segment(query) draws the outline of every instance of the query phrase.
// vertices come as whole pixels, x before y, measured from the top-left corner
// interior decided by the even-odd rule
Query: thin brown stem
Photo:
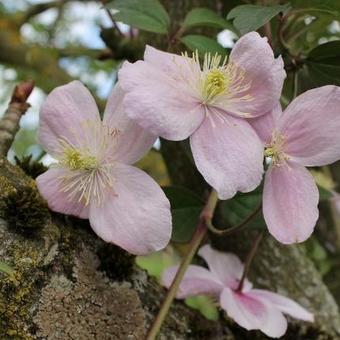
[[[101,0],[101,2],[103,5],[107,14],[109,17],[112,23],[114,28],[120,36],[124,36],[124,35],[121,31],[117,23],[110,10],[107,8],[105,6],[107,2],[107,0]]]
[[[242,228],[249,222],[258,214],[262,207],[262,202],[253,212],[242,221],[238,224],[234,226],[224,229],[216,228],[212,223],[210,219],[207,223],[207,228],[212,232],[215,234],[220,235],[228,235],[233,233],[236,231],[241,229]]]
[[[260,232],[255,239],[251,248],[248,254],[246,259],[242,276],[237,289],[238,291],[242,291],[242,290],[244,283],[245,280],[248,275],[251,265],[252,262],[256,254],[259,244],[262,239],[263,235],[263,232]]]
[[[179,268],[171,285],[156,317],[152,325],[146,338],[148,340],[154,340],[159,332],[178,290],[180,284],[185,274],[185,273],[202,241],[206,235],[207,231],[207,223],[212,217],[218,201],[218,199],[216,191],[212,190],[206,204],[201,213],[200,221],[194,234],[189,244],[189,251],[183,259]]]

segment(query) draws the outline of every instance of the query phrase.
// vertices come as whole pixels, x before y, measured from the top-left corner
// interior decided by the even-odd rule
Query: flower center
[[[249,104],[247,103],[255,99],[248,93],[252,85],[246,74],[245,70],[231,60],[218,54],[214,54],[206,53],[204,57],[203,63],[201,63],[197,51],[190,57],[186,52],[182,55],[187,63],[185,68],[183,65],[178,65],[181,79],[186,83],[193,96],[198,96],[200,102],[211,110],[213,106],[220,107],[226,107],[235,103],[245,103],[246,110],[234,111],[241,116],[246,117],[252,116],[248,110]]]
[[[219,69],[213,69],[207,74],[204,82],[203,89],[204,96],[207,98],[212,98],[219,94],[220,94],[227,91],[230,83],[230,79],[227,75],[227,74],[223,72]]]
[[[112,190],[115,181],[112,172],[115,162],[116,138],[119,133],[119,130],[103,125],[102,121],[90,121],[84,120],[80,125],[82,129],[80,134],[78,130],[70,131],[73,137],[73,142],[64,138],[59,139],[61,149],[61,153],[57,156],[59,162],[58,166],[67,170],[60,178],[60,190],[67,194],[68,198],[73,202],[77,201],[83,203],[86,207],[91,202],[101,205],[105,198],[107,190]]]
[[[78,150],[75,149],[71,147],[69,147],[64,150],[64,157],[61,162],[63,165],[71,170],[93,170],[97,168],[98,167],[98,163],[96,157],[90,155],[84,154],[83,154]]]
[[[285,141],[285,137],[277,131],[275,129],[272,134],[272,138],[270,143],[265,146],[265,148],[264,155],[270,159],[273,164],[279,166],[289,158],[287,154],[284,151]]]

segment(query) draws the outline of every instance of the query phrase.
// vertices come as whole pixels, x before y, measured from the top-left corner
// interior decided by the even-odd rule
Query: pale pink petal
[[[187,59],[182,56],[174,54],[161,51],[148,45],[147,44],[144,55],[144,60],[149,63],[156,67],[167,74],[174,79],[179,72],[179,68],[182,73],[179,78],[183,80],[184,76],[190,77],[193,70],[192,68],[195,67],[195,71],[200,72],[199,64],[189,63]]]
[[[279,310],[270,304],[262,301],[250,293],[245,294],[233,291],[226,287],[221,294],[220,301],[221,306],[234,321],[247,330],[252,330],[259,329],[268,336],[276,338],[282,336],[287,331],[287,321]]]
[[[270,112],[262,116],[254,118],[248,119],[249,124],[252,126],[260,138],[264,143],[270,143],[272,135],[272,133],[276,127],[277,123],[280,118],[282,114],[282,109],[280,104],[279,104]]]
[[[187,269],[183,278],[180,284],[179,289],[177,293],[177,298],[185,298],[189,296],[192,296],[204,294],[218,296],[223,289],[223,285],[210,271],[205,268],[195,265],[190,265]],[[178,270],[179,266],[173,266],[166,269],[162,277],[162,283],[165,287],[169,288]]]
[[[137,161],[150,150],[157,137],[151,134],[127,117],[122,105],[124,96],[124,93],[119,84],[116,84],[109,98],[105,109],[103,121],[104,126],[113,130],[117,130],[115,154],[116,159],[121,162],[127,164],[135,163]]]
[[[59,139],[66,139],[71,143],[76,146],[80,144],[84,138],[85,131],[82,127],[85,121],[99,121],[100,118],[97,106],[92,96],[85,86],[80,81],[72,81],[69,84],[55,88],[47,97],[40,110],[40,119],[38,131],[38,138],[39,142],[47,152],[53,155],[57,154],[60,150]]]
[[[279,130],[286,138],[286,152],[299,163],[306,166],[320,166],[335,162],[340,159],[340,87],[333,86],[329,85],[307,91],[296,98],[286,109],[279,124]]]
[[[70,171],[66,169],[60,168],[51,168],[41,175],[37,177],[36,182],[40,193],[47,202],[50,209],[53,211],[69,215],[73,215],[82,218],[87,219],[89,212],[88,206],[74,200],[70,200],[69,195],[62,190],[61,180],[65,175],[69,175]]]
[[[263,194],[263,214],[270,233],[280,242],[286,244],[305,241],[310,236],[314,229],[318,216],[318,208],[319,192],[312,176],[307,169],[300,165],[290,162],[279,166],[271,166],[266,173]]]
[[[250,32],[239,39],[232,50],[230,56],[230,61],[239,67],[244,71],[244,78],[241,85],[250,84],[250,89],[246,91],[247,95],[251,96],[253,100],[241,101],[233,100],[226,110],[232,113],[238,114],[238,111],[249,113],[252,117],[263,115],[270,111],[278,104],[286,74],[284,70],[284,65],[281,57],[275,59],[271,48],[267,41],[267,38],[262,38],[257,32]],[[241,96],[245,94],[242,92]]]
[[[202,257],[206,262],[210,270],[214,276],[218,278],[224,285],[230,287],[228,288],[236,289],[240,280],[242,276],[244,266],[240,260],[236,255],[230,253],[226,253],[215,250],[208,244],[200,248],[198,255]]]
[[[90,223],[95,232],[105,241],[113,243],[132,253],[137,255],[144,254],[162,249],[168,244],[171,236],[171,222],[170,203],[157,183],[149,176],[141,170],[131,166],[117,163],[114,167],[112,174],[114,178],[113,189],[108,191],[103,203],[99,207],[96,202],[90,202]]]
[[[309,312],[304,308],[300,305],[294,301],[288,298],[278,294],[266,290],[256,289],[252,289],[252,293],[260,298],[260,299],[268,301],[282,312],[295,318],[306,321],[313,322],[314,318],[313,314]]]
[[[183,80],[176,81],[168,76],[163,72],[150,64],[143,61],[138,61],[133,64],[125,63],[119,73],[120,84],[127,93],[123,102],[125,111],[132,120],[155,135],[160,136],[170,140],[181,140],[185,139],[195,131],[204,119],[204,108],[197,100],[189,95],[184,89],[189,87]]]
[[[237,191],[246,192],[254,190],[261,182],[263,170],[263,145],[253,129],[245,120],[230,116],[224,116],[219,113],[210,113],[196,132],[191,136],[190,143],[194,159],[197,167],[205,179],[218,193],[220,199],[228,199],[234,196]]]

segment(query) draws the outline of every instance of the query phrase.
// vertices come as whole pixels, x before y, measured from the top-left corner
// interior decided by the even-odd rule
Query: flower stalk
[[[174,279],[171,285],[156,317],[152,325],[146,338],[148,340],[154,340],[159,332],[172,303],[175,297],[181,282],[184,276],[186,271],[198,249],[200,245],[207,233],[207,223],[211,222],[218,200],[217,192],[213,189],[210,194],[206,204],[202,211],[199,223],[191,240],[189,244],[189,251],[183,259]]]

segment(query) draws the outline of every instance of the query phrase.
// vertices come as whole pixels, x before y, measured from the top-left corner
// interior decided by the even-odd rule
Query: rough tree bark
[[[92,231],[88,222],[51,213],[37,191],[34,180],[17,167],[8,163],[6,159],[0,158],[0,260],[8,264],[13,270],[8,274],[0,273],[0,339],[142,339],[146,330],[157,311],[165,292],[154,280],[147,277],[146,273],[135,266],[133,257],[116,247],[102,242]],[[285,339],[338,339],[340,335],[340,321],[338,307],[314,266],[299,246],[284,247],[267,236],[261,245],[250,274],[253,281],[256,285],[280,292],[298,300],[316,314],[316,323],[311,325],[299,322],[291,323]],[[207,321],[197,313],[187,308],[180,302],[176,302],[171,309],[159,339],[267,339],[260,332],[245,332],[221,314],[220,322]],[[162,151],[174,184],[185,185],[193,183],[192,187],[201,193],[205,185],[195,169],[183,173],[182,168],[189,168],[186,152],[178,152],[164,143]],[[224,239],[213,237],[213,245],[219,249],[234,251],[244,258],[254,233],[245,230],[241,235]],[[183,6],[190,9],[194,1],[166,1],[168,9],[173,13]],[[203,4],[196,0],[195,4]]]

